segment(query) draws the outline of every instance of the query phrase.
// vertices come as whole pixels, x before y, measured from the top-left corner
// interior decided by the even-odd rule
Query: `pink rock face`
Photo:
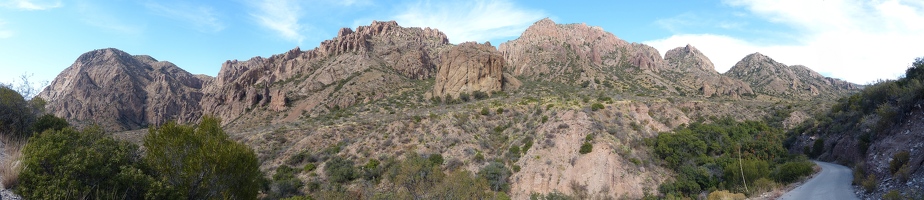
[[[137,129],[152,125],[157,125],[173,120],[184,122],[198,120],[202,112],[198,103],[202,97],[200,90],[206,80],[192,75],[169,62],[160,62],[148,56],[133,56],[119,50],[110,48],[91,51],[80,56],[75,63],[66,69],[44,90],[37,96],[47,101],[46,110],[57,116],[63,117],[76,126],[81,127],[95,123],[110,131]]]
[[[748,84],[742,81],[724,76],[715,71],[714,65],[703,53],[691,45],[688,45],[684,47],[680,47],[667,51],[665,55],[665,59],[669,66],[666,71],[678,74],[673,78],[677,82],[699,92],[699,94],[705,97],[725,97],[738,98],[742,95],[755,94]]]
[[[466,42],[440,54],[441,62],[439,66],[439,70],[436,76],[436,81],[432,93],[435,96],[441,97],[445,95],[450,95],[456,97],[462,92],[470,93],[476,91],[480,91],[488,93],[502,90],[504,82],[503,74],[504,60],[502,56],[494,47],[489,44],[478,44],[474,42]]]

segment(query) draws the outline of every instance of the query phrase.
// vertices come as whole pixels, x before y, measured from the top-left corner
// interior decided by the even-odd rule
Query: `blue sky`
[[[172,62],[192,73],[216,76],[224,60],[245,60],[255,56],[268,56],[284,52],[297,46],[307,50],[334,36],[340,27],[354,27],[370,24],[372,20],[395,20],[404,27],[434,27],[446,33],[452,43],[468,41],[489,41],[495,45],[515,38],[534,22],[547,17],[559,23],[583,23],[600,27],[627,41],[650,44],[663,53],[672,48],[692,43],[711,59],[720,73],[726,71],[747,54],[760,52],[788,65],[803,64],[825,75],[863,84],[879,79],[892,79],[900,75],[913,59],[924,55],[924,1],[878,0],[690,0],[664,1],[595,1],[507,0],[435,1],[414,0],[392,1],[348,0],[320,0],[308,1],[272,0],[191,1],[183,0],[72,0],[0,0],[0,82],[14,82],[24,73],[34,74],[31,81],[50,81],[84,52],[113,46],[134,55],[150,55],[159,60]]]

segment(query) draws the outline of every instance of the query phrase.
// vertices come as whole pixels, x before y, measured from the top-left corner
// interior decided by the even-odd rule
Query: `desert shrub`
[[[812,157],[816,157],[821,155],[823,153],[824,149],[824,140],[822,139],[817,139],[814,143],[812,149]]]
[[[882,199],[885,200],[901,200],[905,199],[900,193],[898,190],[890,190],[890,191],[884,194],[883,193]]]
[[[274,199],[290,197],[301,194],[300,189],[303,185],[302,181],[295,176],[297,174],[297,170],[286,165],[281,165],[276,169],[275,173],[272,178],[272,182],[270,188],[270,192],[269,196]]]
[[[491,190],[496,191],[507,191],[509,188],[509,184],[506,179],[511,175],[510,169],[509,171],[504,164],[499,162],[492,162],[480,170],[478,174],[487,180]]]
[[[306,172],[312,172],[317,168],[316,164],[312,163],[310,163],[306,164],[303,168],[303,171]]]
[[[255,199],[259,188],[259,181],[262,174],[259,170],[259,165],[254,151],[247,146],[236,142],[230,139],[220,126],[220,119],[206,115],[197,126],[178,125],[171,122],[156,128],[151,128],[143,140],[146,148],[144,159],[145,164],[151,168],[155,177],[159,177],[186,197],[193,199],[217,198],[234,199]]]
[[[488,98],[488,94],[486,92],[480,91],[475,91],[471,93],[473,94],[472,95],[475,99],[480,100]]]
[[[869,174],[866,179],[863,180],[861,185],[866,191],[870,192],[875,191],[878,184],[878,182],[877,178],[875,174]]]
[[[511,146],[508,150],[508,154],[509,153],[513,155],[519,155],[521,151],[520,147],[516,145]]]
[[[459,94],[459,98],[458,99],[463,102],[467,102],[471,100],[470,95],[468,93],[464,92],[463,92]]]
[[[481,152],[477,152],[475,156],[474,157],[474,161],[477,163],[481,163],[485,161],[485,158]]]
[[[498,108],[496,111],[497,114],[499,115],[504,113],[504,109],[502,108]]]
[[[542,123],[546,123],[548,120],[548,116],[542,116],[540,123],[541,122]]]
[[[773,181],[769,179],[765,178],[762,178],[758,179],[753,183],[754,187],[754,191],[751,192],[757,193],[757,194],[771,191],[772,189],[776,187],[776,183]]]
[[[444,160],[443,156],[441,154],[437,153],[429,155],[428,160],[435,166],[440,166],[443,164]]]
[[[20,182],[16,192],[27,199],[89,199],[112,198],[116,196],[127,199],[141,199],[146,197],[155,199],[168,198],[174,198],[164,185],[155,178],[144,173],[141,168],[138,147],[127,142],[115,140],[105,136],[97,126],[79,131],[69,128],[56,131],[48,131],[35,137],[24,148],[22,152],[24,157],[22,164],[29,167],[24,168],[20,176]]]
[[[812,167],[815,165],[809,161],[791,161],[778,166],[777,167],[772,174],[774,179],[782,183],[791,183],[796,181],[805,176],[812,175],[813,171]]]
[[[65,128],[70,126],[68,122],[65,119],[57,117],[51,114],[45,114],[37,119],[33,125],[32,123],[32,131],[39,133],[43,132],[46,130],[52,130],[57,131]]]
[[[593,146],[590,142],[585,142],[580,146],[579,153],[582,154],[586,154],[592,152]]]
[[[724,170],[724,177],[727,181],[728,186],[742,186],[742,174],[747,183],[753,183],[757,180],[761,178],[765,178],[769,173],[769,165],[766,161],[754,159],[745,159],[740,162],[736,160],[731,162],[723,168]]]
[[[742,200],[746,199],[746,195],[739,193],[734,193],[730,192],[727,190],[719,190],[709,193],[707,200]]]
[[[329,180],[333,183],[337,183],[342,184],[354,180],[358,175],[355,169],[353,161],[348,159],[343,158],[338,156],[331,159],[326,163],[324,170]]]
[[[533,138],[531,137],[525,137],[522,142],[524,143],[523,148],[522,146],[522,151],[524,154],[532,147],[533,143]]]
[[[537,193],[532,193],[530,196],[530,200],[569,200],[576,199],[576,198],[556,191],[555,192],[551,192],[545,195],[544,195]]]
[[[901,152],[894,154],[892,159],[890,162],[890,168],[889,168],[891,173],[894,174],[900,170],[898,169],[900,169],[907,164],[910,158],[910,155],[908,151],[901,151]]]
[[[480,112],[481,115],[489,115],[490,113],[489,109],[487,107],[483,107]]]
[[[599,103],[593,103],[591,106],[591,110],[594,111],[600,110],[605,108],[603,104]]]

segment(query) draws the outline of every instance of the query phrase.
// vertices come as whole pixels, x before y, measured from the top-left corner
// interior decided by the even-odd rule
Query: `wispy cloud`
[[[104,10],[99,7],[88,2],[81,2],[77,4],[77,9],[81,16],[81,20],[90,25],[110,31],[113,31],[120,34],[129,35],[138,35],[142,33],[144,28],[143,25],[127,23],[122,20],[122,18],[115,16],[111,13]]]
[[[0,6],[19,9],[24,10],[45,10],[62,7],[63,3],[60,1],[52,1],[30,0],[5,0],[0,2]]]
[[[260,1],[250,3],[257,9],[253,12],[251,14],[259,24],[276,32],[282,37],[287,40],[293,41],[301,44],[305,37],[302,33],[304,30],[303,26],[299,22],[302,15],[301,11],[302,9],[299,1],[291,0],[258,0]]]
[[[178,2],[172,2],[168,5],[164,5],[156,1],[150,1],[144,4],[148,9],[158,15],[170,18],[176,20],[186,22],[192,25],[198,30],[202,32],[217,32],[221,31],[225,28],[225,24],[219,19],[218,15],[212,7],[199,5],[193,5],[184,1]]]
[[[523,8],[505,0],[473,0],[471,1],[440,1],[436,2],[426,1],[419,1],[400,9],[404,11],[393,17],[404,27],[431,27],[436,28],[445,33],[450,40],[454,43],[469,41],[476,41],[483,42],[488,40],[518,36],[531,24],[546,16],[543,12]]]
[[[710,34],[693,34],[679,33],[667,38],[645,42],[664,52],[672,48],[688,44],[696,46],[714,62],[718,71],[723,72],[731,67],[746,54],[760,52],[788,65],[803,64],[821,73],[857,83],[867,83],[880,79],[890,79],[902,74],[915,57],[923,56],[919,50],[924,44],[924,19],[924,3],[894,0],[889,1],[841,0],[726,0],[726,4],[742,8],[761,19],[792,28],[796,33],[786,33],[795,36],[791,44],[764,44],[724,35]]]

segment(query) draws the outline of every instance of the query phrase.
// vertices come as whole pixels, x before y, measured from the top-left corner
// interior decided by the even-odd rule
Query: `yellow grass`
[[[6,155],[0,162],[0,186],[6,189],[10,189],[14,187],[18,184],[19,175],[24,166],[21,165],[22,152],[21,151],[26,143],[26,139],[20,139],[6,135],[2,135],[0,138],[0,142],[2,142],[2,150]]]

